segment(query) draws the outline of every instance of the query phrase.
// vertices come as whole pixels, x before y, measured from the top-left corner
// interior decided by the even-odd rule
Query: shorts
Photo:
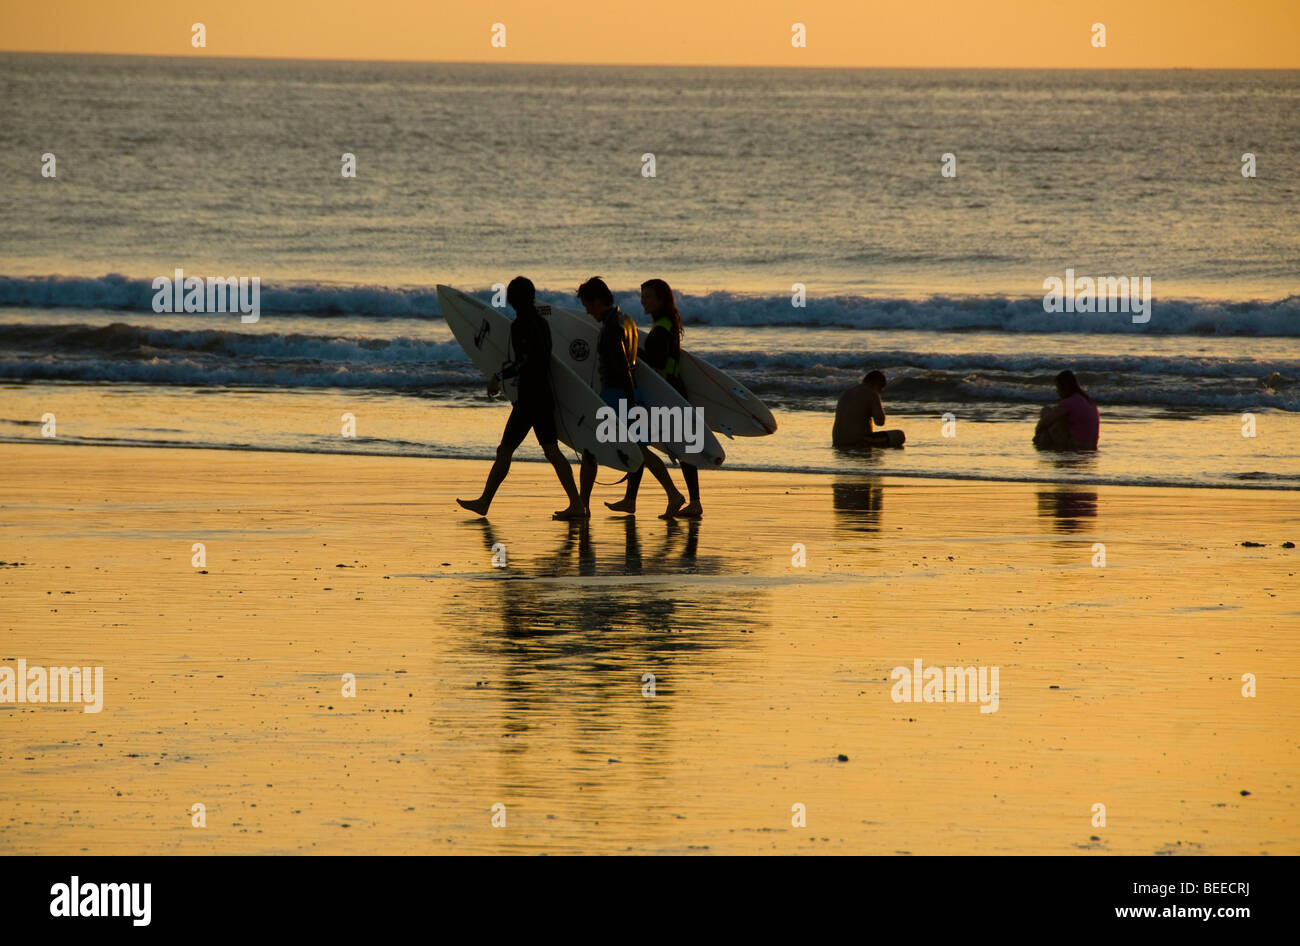
[[[543,448],[556,443],[558,439],[554,416],[555,405],[553,399],[548,397],[538,397],[522,398],[514,404],[502,436],[501,445],[513,453],[522,443],[531,428],[534,431],[538,442]]]

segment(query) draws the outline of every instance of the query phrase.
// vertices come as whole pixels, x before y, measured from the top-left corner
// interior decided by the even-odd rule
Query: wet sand
[[[659,522],[661,495],[647,477],[637,520],[597,514],[586,528],[549,520],[564,500],[549,466],[517,462],[487,522],[458,510],[453,497],[477,495],[488,464],[476,461],[1,443],[0,665],[104,666],[104,708],[0,703],[0,853],[947,853],[1300,854],[1300,659],[1297,655],[1300,557],[1300,498],[1295,493],[928,481],[712,471],[702,474],[706,517],[700,524]],[[890,672],[917,659],[927,666],[999,667],[998,711],[984,714],[976,702],[895,703]],[[194,542],[206,544],[206,567],[191,565]],[[206,827],[191,826],[193,804],[206,805]],[[791,826],[793,805],[806,806],[806,827]],[[1256,676],[1257,697],[1241,695],[1245,673]],[[493,805],[505,804],[506,826],[492,827]],[[622,487],[597,487],[596,500],[618,498]],[[356,696],[341,695],[346,673],[356,674]],[[1105,543],[1106,567],[1094,567],[1094,543]],[[1106,827],[1094,827],[1093,805],[1106,805]],[[793,544],[806,547],[806,566],[792,565]],[[645,673],[655,674],[655,696],[643,696]]]

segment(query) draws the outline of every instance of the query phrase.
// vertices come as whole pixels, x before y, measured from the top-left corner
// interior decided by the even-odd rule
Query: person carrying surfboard
[[[552,342],[549,326],[536,308],[534,283],[522,276],[516,276],[507,287],[506,299],[517,315],[510,327],[510,349],[514,356],[490,379],[487,391],[489,398],[497,394],[503,381],[518,377],[518,395],[508,419],[481,497],[473,500],[456,499],[460,506],[485,517],[499,487],[509,472],[512,456],[532,429],[546,457],[551,463],[569,499],[569,506],[552,517],[562,520],[583,518],[587,515],[585,502],[578,492],[570,466],[559,449],[555,420],[555,402],[549,375]]]
[[[836,416],[832,432],[833,446],[840,449],[850,449],[866,447],[899,447],[905,442],[905,436],[901,430],[873,431],[873,421],[878,424],[885,424],[885,414],[881,397],[887,385],[887,379],[880,370],[872,370],[864,376],[861,383],[844,392],[837,403]]]
[[[641,284],[641,303],[645,312],[654,320],[652,328],[647,335],[642,358],[675,388],[689,403],[686,386],[680,370],[682,355],[680,340],[684,331],[671,288],[663,279],[651,279]],[[690,497],[690,503],[674,515],[679,518],[697,519],[702,517],[697,467],[682,461],[681,466]],[[605,504],[613,511],[634,514],[643,468],[639,468],[628,473],[625,497],[618,502]]]
[[[598,369],[601,387],[600,396],[613,410],[618,411],[620,399],[625,400],[628,410],[639,403],[641,397],[634,384],[638,335],[635,322],[616,305],[611,291],[602,279],[596,275],[579,286],[577,294],[584,308],[601,326],[597,342]],[[643,445],[638,444],[644,464],[664,488],[669,503],[661,518],[672,518],[687,500],[675,486],[663,462]],[[580,497],[584,509],[589,509],[589,498],[596,479],[598,465],[594,456],[584,451],[580,469]]]

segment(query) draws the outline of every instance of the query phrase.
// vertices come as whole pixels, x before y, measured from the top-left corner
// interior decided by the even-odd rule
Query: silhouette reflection
[[[1092,525],[1084,520],[1096,519],[1098,498],[1096,491],[1085,491],[1068,487],[1062,487],[1052,490],[1041,490],[1037,492],[1038,516],[1051,519],[1054,531],[1062,533],[1075,533],[1083,531]]]
[[[482,578],[496,592],[498,621],[484,614],[483,629],[468,639],[469,657],[499,702],[503,756],[522,760],[531,743],[517,736],[543,728],[572,733],[571,752],[605,759],[612,739],[633,737],[640,748],[640,762],[655,762],[666,753],[672,732],[668,722],[676,702],[643,697],[644,675],[653,673],[658,696],[672,694],[678,667],[688,667],[693,677],[709,666],[721,648],[751,645],[753,632],[770,626],[767,591],[747,588],[743,595],[719,594],[719,585],[698,576],[730,572],[736,565],[722,566],[722,556],[699,556],[700,521],[658,523],[640,528],[632,518],[595,524],[603,543],[593,539],[591,522],[565,523],[556,550],[531,557],[511,546],[508,527],[495,530],[485,519],[475,521],[488,554],[498,542],[507,546],[507,567]],[[621,554],[610,552],[609,539],[621,535]],[[482,604],[489,605],[493,592],[485,589]],[[650,538],[663,530],[661,543]]]
[[[834,510],[841,519],[843,527],[861,531],[874,532],[880,531],[883,500],[883,488],[879,485],[859,480],[836,481],[832,485],[832,500]]]

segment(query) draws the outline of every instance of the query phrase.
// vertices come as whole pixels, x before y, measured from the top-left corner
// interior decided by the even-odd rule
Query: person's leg
[[[638,444],[643,460],[642,469],[648,469],[664,489],[668,499],[668,504],[664,514],[659,518],[672,518],[684,504],[686,500],[672,481],[663,461],[643,444]],[[628,396],[629,408],[634,405],[644,406],[642,392],[638,387]],[[610,398],[606,398],[608,404]]]
[[[1067,450],[1074,449],[1073,442],[1070,437],[1067,426],[1064,420],[1059,420],[1049,425],[1041,426],[1036,433],[1034,441],[1035,445],[1042,449],[1057,450]]]
[[[1040,410],[1040,419],[1037,423],[1032,440],[1034,446],[1041,448],[1046,448],[1047,444],[1046,435],[1046,427],[1044,420],[1049,408],[1045,407]]]
[[[677,514],[681,517],[691,519],[699,519],[702,515],[698,478],[698,468],[692,464],[680,462],[684,480],[687,486],[690,501],[688,505]],[[689,403],[688,392],[683,379],[679,376],[670,379],[670,382],[680,395]],[[702,423],[702,412],[700,416]]]
[[[686,497],[682,495],[673,482],[662,460],[655,454],[645,447],[641,447],[644,466],[649,469],[651,473],[664,489],[668,499],[668,504],[664,514],[659,518],[672,518],[686,502]]]
[[[510,468],[512,455],[522,442],[531,426],[526,416],[526,411],[516,404],[512,410],[496,453],[496,458],[491,468],[481,496],[474,500],[456,499],[460,506],[481,516],[485,516],[499,487],[506,477]]]
[[[596,478],[598,465],[591,454],[584,452],[580,473],[580,497],[584,508],[589,516],[589,500]],[[620,399],[624,397],[624,392],[616,388],[601,388],[598,393],[601,399],[617,414]]]
[[[677,514],[680,518],[699,519],[702,515],[702,508],[700,497],[697,467],[691,464],[682,463],[681,466],[684,479],[687,485],[690,499],[690,503]]]
[[[612,511],[634,514],[638,492],[644,470],[644,464],[629,472],[626,478],[625,496],[622,500],[612,503],[606,502],[606,506]],[[628,410],[638,402],[639,388],[629,398],[626,392],[608,388],[601,391],[602,399],[614,410],[618,409],[619,400],[626,398],[628,402]]]
[[[583,508],[570,466],[559,447],[555,413],[555,403],[549,391],[541,394],[530,402],[530,420],[538,443],[547,459],[552,465],[568,499],[568,507],[553,514],[553,518],[564,520],[581,517]]]
[[[561,520],[580,518],[584,515],[585,508],[574,479],[570,465],[563,455],[555,441],[542,445],[543,452],[554,468],[569,500],[568,508],[553,513],[553,518]]]
[[[584,510],[584,514],[589,514],[589,500],[596,478],[598,465],[593,454],[584,450],[582,457],[580,469],[579,491],[581,504]]]
[[[639,488],[644,470],[644,465],[627,473],[627,481],[625,496],[622,500],[611,503],[606,501],[606,506],[613,511],[634,514]]]

